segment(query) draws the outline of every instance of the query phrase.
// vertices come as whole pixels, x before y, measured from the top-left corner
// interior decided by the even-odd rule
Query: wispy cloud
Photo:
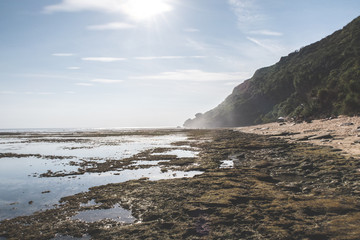
[[[12,91],[0,91],[0,94],[7,95],[17,94],[15,93],[17,92]]]
[[[79,70],[81,68],[79,67],[69,67],[66,69],[73,70]]]
[[[89,87],[95,85],[91,83],[78,82],[80,83],[76,83],[75,85],[80,86],[84,86]]]
[[[135,20],[139,20],[147,18],[166,12],[170,11],[174,8],[167,2],[162,0],[151,0],[153,1],[145,0],[84,0],[62,0],[60,3],[52,5],[46,6],[44,9],[44,13],[65,12],[95,11],[99,12],[112,13],[122,13],[127,15]]]
[[[120,11],[123,7],[122,1],[112,0],[93,0],[89,1],[83,0],[63,0],[59,3],[54,5],[50,5],[45,7],[44,10],[46,13],[61,12],[68,12],[89,11],[113,12],[116,12]]]
[[[52,92],[39,92],[36,94],[41,95],[53,95],[57,93]]]
[[[147,56],[145,57],[136,57],[133,59],[140,60],[160,60],[164,59],[162,60],[179,59],[187,59],[206,58],[206,56]]]
[[[249,37],[247,37],[248,40],[252,42],[258,46],[259,46],[269,51],[277,54],[281,54],[283,53],[285,49],[280,45],[276,42],[271,40],[265,39],[266,40],[261,40]]]
[[[256,3],[256,0],[228,0],[228,2],[230,6],[234,12],[237,18],[238,27],[243,30],[248,29],[253,24],[265,18],[265,16],[259,13],[258,7]]]
[[[108,79],[104,79],[103,78],[99,79],[95,79],[91,80],[91,82],[102,83],[110,84],[113,83],[120,83],[124,81],[122,80]]]
[[[256,31],[251,31],[248,33],[252,34],[257,35],[274,36],[282,36],[283,34],[284,33],[274,31],[264,30],[258,30]]]
[[[158,0],[123,0],[123,9],[122,7],[123,12],[135,20],[140,20],[147,19],[162,13],[168,12],[173,10],[173,8],[168,2],[170,1]]]
[[[136,28],[136,26],[132,24],[121,22],[110,22],[112,23],[108,23],[100,25],[91,25],[87,27],[87,29],[92,30],[99,30],[97,31],[106,30],[118,30],[131,29]]]
[[[131,77],[131,79],[148,80],[163,80],[184,81],[204,82],[223,81],[238,81],[243,80],[249,77],[249,73],[245,72],[206,72],[201,70],[195,69],[188,70],[179,70],[172,72],[164,72],[156,75],[152,75],[142,76]]]
[[[186,38],[185,43],[185,45],[193,49],[201,51],[207,50],[209,47],[206,43],[200,42],[191,38]]]
[[[76,94],[76,92],[72,91],[66,91],[63,93],[70,94]]]
[[[106,62],[110,62],[123,61],[128,59],[124,58],[110,57],[109,57],[86,57],[81,59],[84,61],[89,61]]]
[[[61,57],[68,57],[73,56],[76,54],[72,53],[53,53],[52,56]]]
[[[57,93],[53,92],[38,92],[26,91],[28,92],[24,92],[23,94],[30,95],[54,95]]]

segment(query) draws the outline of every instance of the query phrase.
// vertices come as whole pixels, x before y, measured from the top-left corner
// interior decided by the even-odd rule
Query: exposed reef
[[[360,239],[360,233],[360,163],[359,159],[343,156],[333,148],[316,146],[305,143],[289,143],[284,140],[229,130],[186,130],[192,139],[190,145],[201,150],[198,156],[188,160],[173,158],[172,166],[193,166],[204,171],[203,174],[190,178],[150,181],[146,179],[136,180],[116,184],[94,187],[85,192],[63,198],[56,208],[0,222],[0,236],[9,239],[51,239],[56,236],[91,237],[91,239]],[[118,205],[130,211],[136,220],[133,224],[106,219],[95,222],[87,222],[72,218],[80,211],[92,209],[108,209]],[[220,168],[224,160],[232,161],[234,165]],[[151,153],[157,152],[162,154],[167,151],[152,149]],[[85,205],[89,202],[97,203],[91,206]],[[190,143],[184,142],[177,145]]]

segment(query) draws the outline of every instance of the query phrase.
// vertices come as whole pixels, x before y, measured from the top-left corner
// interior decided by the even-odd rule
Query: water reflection
[[[38,137],[35,142],[33,138],[22,137],[17,139],[1,137],[0,153],[39,154],[46,157],[40,157],[0,158],[0,221],[22,215],[29,215],[37,211],[53,208],[60,198],[88,190],[90,187],[143,178],[154,180],[189,177],[203,173],[198,171],[185,172],[179,171],[162,171],[158,163],[169,160],[153,161],[133,161],[133,166],[144,165],[148,167],[131,170],[122,170],[97,173],[86,173],[82,175],[62,177],[38,178],[40,174],[49,171],[67,173],[78,171],[78,167],[71,163],[78,163],[89,158],[93,161],[102,162],[107,159],[117,158],[119,162],[123,158],[131,156],[145,150],[157,147],[162,148],[171,148],[171,142],[187,140],[186,135],[182,134],[160,136],[116,136],[96,138],[78,138],[82,141],[69,142],[55,141],[49,141],[49,137],[42,139]],[[174,149],[170,151],[172,155],[179,154],[178,157],[193,156],[195,152]],[[69,159],[51,158],[45,156],[74,156]]]
[[[133,223],[136,219],[131,215],[131,211],[121,208],[119,204],[116,204],[113,208],[107,209],[101,209],[87,210],[79,212],[79,213],[72,217],[73,220],[78,220],[86,222],[94,222],[99,221],[104,219],[108,219],[124,223]]]

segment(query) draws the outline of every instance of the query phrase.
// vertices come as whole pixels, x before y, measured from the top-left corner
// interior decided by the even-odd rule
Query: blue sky
[[[204,112],[216,106],[228,96],[234,87],[252,76],[256,69],[276,63],[280,57],[322,38],[341,28],[359,15],[360,1],[354,0],[190,0],[0,0],[0,128],[99,127],[149,127],[178,126],[198,112]]]

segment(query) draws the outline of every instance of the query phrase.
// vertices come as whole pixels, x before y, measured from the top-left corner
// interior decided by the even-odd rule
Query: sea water
[[[74,138],[68,135],[54,134],[44,131],[37,131],[36,135],[25,133],[20,133],[16,135],[8,135],[4,134],[0,136],[0,153],[23,154],[16,157],[6,157],[0,158],[0,221],[24,215],[29,215],[37,211],[54,208],[58,201],[63,197],[86,191],[91,187],[137,179],[145,177],[151,180],[190,177],[202,173],[197,171],[184,172],[180,171],[161,171],[160,163],[169,160],[165,159],[158,161],[134,161],[133,165],[149,165],[148,168],[143,168],[132,170],[125,170],[121,169],[98,173],[86,173],[82,175],[59,177],[38,177],[49,170],[55,172],[70,173],[77,170],[78,166],[73,166],[72,162],[79,162],[88,160],[102,162],[108,159],[120,161],[125,158],[149,149],[158,148],[166,148],[171,150],[163,154],[177,155],[179,157],[193,157],[197,154],[196,149],[190,149],[182,150],[171,145],[174,142],[187,140],[187,136],[180,132],[155,136],[151,135],[140,135],[102,136],[82,137],[82,134],[77,134]],[[121,210],[117,205],[115,209],[128,215],[126,211]]]

